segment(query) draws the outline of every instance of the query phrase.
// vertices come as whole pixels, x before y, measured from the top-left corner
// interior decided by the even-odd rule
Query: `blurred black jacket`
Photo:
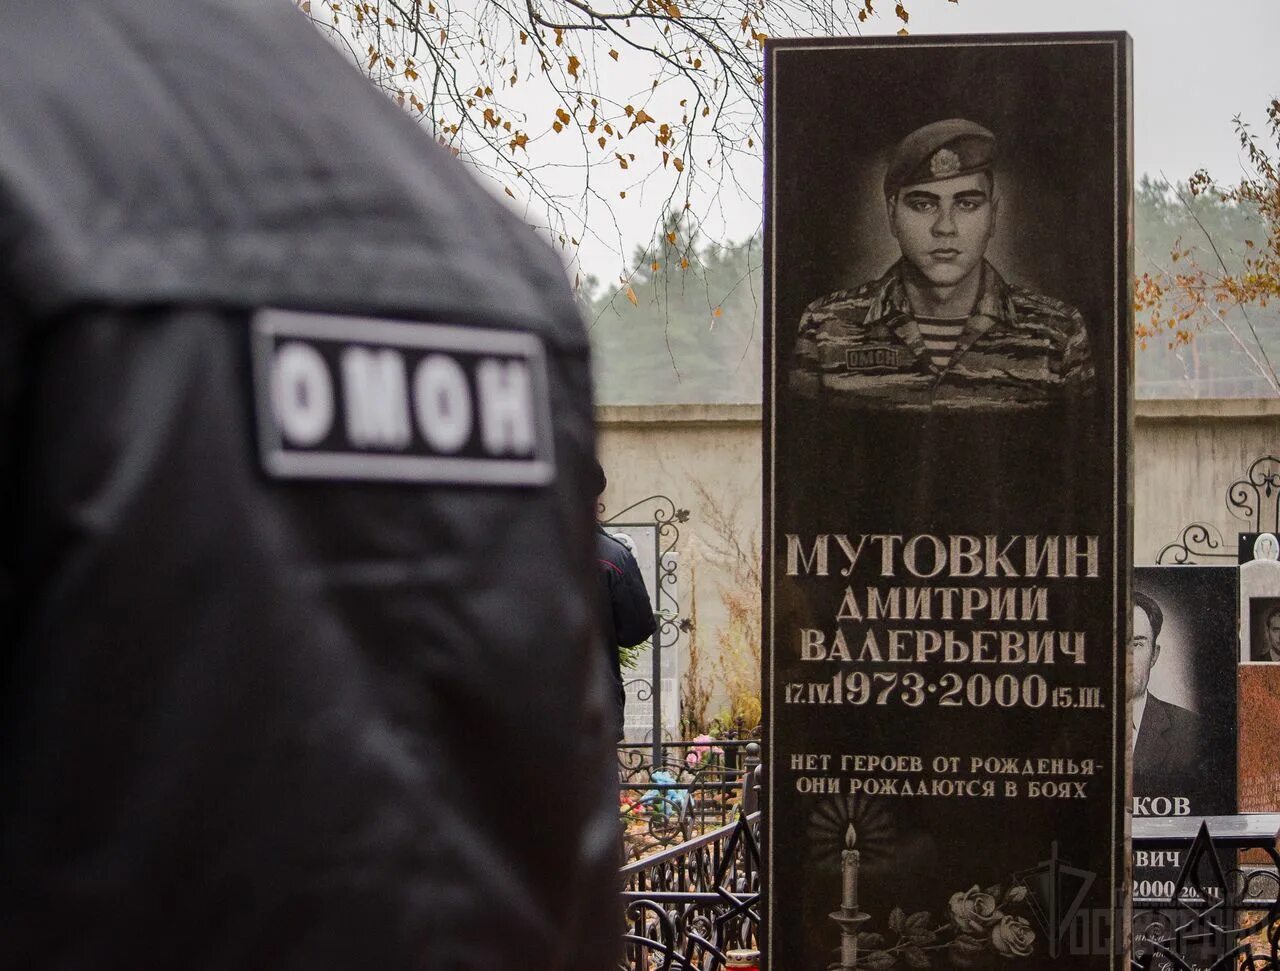
[[[624,712],[625,693],[618,646],[633,647],[651,637],[656,629],[656,619],[638,564],[629,550],[599,526],[596,535],[596,552],[604,618],[606,658],[613,680],[616,709],[617,734],[621,738]]]
[[[594,449],[586,336],[557,258],[320,36],[288,0],[20,0],[6,5],[0,36],[0,553],[0,874],[0,967],[19,969],[603,969],[611,966],[616,939],[616,776],[612,775],[605,673],[599,659],[588,471]],[[262,307],[345,315],[348,329],[372,318],[457,325],[467,335],[498,330],[531,336],[542,349],[554,477],[548,484],[500,484],[482,469],[467,483],[270,475],[258,450],[250,330]]]

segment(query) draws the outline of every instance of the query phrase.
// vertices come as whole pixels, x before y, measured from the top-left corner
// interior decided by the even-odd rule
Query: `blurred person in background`
[[[604,630],[605,662],[611,674],[615,706],[616,737],[621,740],[624,734],[625,710],[625,690],[621,661],[621,648],[634,648],[651,638],[656,629],[656,620],[648,593],[636,559],[634,545],[624,533],[608,531],[603,525],[597,525],[595,541]],[[592,474],[596,496],[602,495],[607,485],[607,479],[602,467],[597,463]]]

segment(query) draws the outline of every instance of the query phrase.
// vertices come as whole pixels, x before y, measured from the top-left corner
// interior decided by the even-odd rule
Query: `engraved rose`
[[[991,943],[994,950],[1005,957],[1025,957],[1031,954],[1035,934],[1027,920],[1021,917],[1004,916],[991,928]]]
[[[992,894],[981,891],[975,884],[970,890],[953,894],[950,899],[949,906],[952,922],[959,931],[963,933],[985,936],[988,928],[1002,917],[998,909],[996,899]]]

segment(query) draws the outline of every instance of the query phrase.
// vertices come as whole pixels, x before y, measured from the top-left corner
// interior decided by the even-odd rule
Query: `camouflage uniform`
[[[1031,408],[1093,392],[1094,374],[1087,329],[1079,312],[1068,304],[1005,282],[990,264],[984,261],[979,295],[948,364],[940,370],[932,362],[907,299],[898,263],[880,279],[821,298],[808,305],[801,319],[790,384],[797,394],[860,408],[985,410]]]

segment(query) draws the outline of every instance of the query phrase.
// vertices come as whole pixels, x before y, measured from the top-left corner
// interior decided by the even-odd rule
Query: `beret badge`
[[[957,174],[962,168],[960,156],[949,148],[943,148],[935,152],[929,163],[929,170],[935,178],[944,178]]]

